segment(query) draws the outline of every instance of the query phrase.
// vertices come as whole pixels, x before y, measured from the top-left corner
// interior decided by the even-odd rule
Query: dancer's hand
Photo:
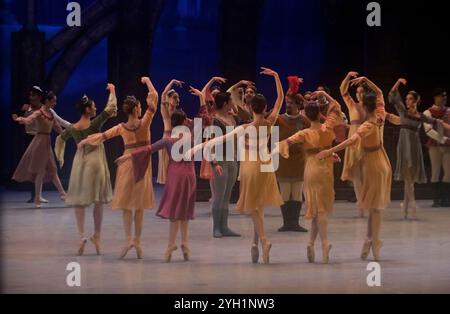
[[[30,110],[31,106],[30,104],[24,104],[21,108],[22,111],[25,112]]]
[[[276,77],[277,75],[278,77],[278,73],[275,71],[269,68],[263,67],[261,67],[262,72],[261,70],[260,74]]]
[[[126,154],[116,159],[115,162],[117,165],[118,166],[122,164],[126,161],[131,158],[131,154]]]
[[[366,81],[367,78],[365,77],[360,77],[356,78],[350,81],[350,85],[353,86],[357,85],[357,86],[361,85],[364,81]]]
[[[106,89],[110,92],[112,93],[115,92],[115,85],[111,83],[108,83]]]
[[[340,163],[341,161],[341,159],[339,155],[335,153],[332,154],[334,163]]]
[[[359,73],[355,71],[351,71],[346,75],[350,78],[357,78],[359,75]]]
[[[316,158],[320,159],[319,160],[327,158],[332,155],[331,151],[329,150],[324,150],[320,152],[316,155]]]
[[[407,85],[407,80],[403,78],[399,78],[397,82],[400,84],[401,84],[405,86]]]
[[[246,80],[242,80],[237,84],[240,86],[244,85],[245,86],[251,87],[255,86],[255,83],[251,81]]]
[[[145,85],[150,82],[150,78],[148,77],[142,77],[141,79],[141,83]]]
[[[214,168],[218,176],[222,176],[223,174],[223,169],[219,164],[216,164],[215,166],[214,164]]]
[[[171,86],[176,85],[174,86],[181,87],[185,84],[183,81],[182,81],[174,79],[172,79],[170,83]]]
[[[216,82],[220,84],[223,84],[227,82],[227,79],[226,79],[222,77],[214,77],[212,78],[214,82]]]
[[[16,121],[17,122],[19,118],[17,114],[13,114],[12,117],[13,121]]]
[[[203,95],[201,91],[191,86],[190,85],[190,89],[189,91],[192,95],[200,97],[204,96]]]

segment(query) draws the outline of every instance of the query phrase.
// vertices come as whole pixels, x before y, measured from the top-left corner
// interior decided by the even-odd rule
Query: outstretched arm
[[[66,129],[72,125],[71,123],[67,121],[62,118],[52,109],[50,109],[50,111],[52,114],[54,118],[59,124],[59,125],[65,129]]]
[[[271,113],[267,118],[271,123],[273,125],[276,121],[278,117],[284,98],[284,93],[282,84],[280,79],[278,73],[271,69],[263,67],[261,67],[262,71],[261,70],[260,74],[271,76],[274,77],[276,85],[277,95],[277,99],[276,99],[274,107]]]
[[[26,117],[19,117],[15,114],[12,115],[12,119],[20,124],[28,124],[26,125],[33,123],[33,121],[37,118],[42,115],[41,111],[39,110],[37,110],[30,115]]]

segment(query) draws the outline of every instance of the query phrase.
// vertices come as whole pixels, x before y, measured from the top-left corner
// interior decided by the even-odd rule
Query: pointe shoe
[[[41,204],[42,203],[46,203],[46,204],[50,202],[46,199],[42,197],[40,199]]]
[[[272,245],[270,242],[265,243],[267,244],[263,244],[263,261],[265,264],[269,264],[270,260],[270,252]]]
[[[60,193],[60,198],[63,202],[64,200],[65,202],[67,195],[66,193],[62,193],[61,195]]]
[[[96,250],[96,254],[99,255],[101,255],[101,250],[100,239],[98,239],[94,236],[91,236],[90,240],[94,245]]]
[[[140,241],[135,241],[134,246],[136,251],[137,259],[143,259],[143,251],[140,245]]]
[[[383,245],[383,243],[380,239],[377,243],[372,243],[372,251],[373,257],[375,261],[379,261],[380,257],[380,252]]]
[[[40,202],[36,202],[34,203],[35,207],[36,208],[42,208],[42,204]]]
[[[329,254],[332,247],[331,243],[330,245],[329,243],[328,245],[322,248],[323,256],[323,262],[324,264],[328,264],[329,262]]]
[[[410,219],[413,220],[417,220],[417,204],[414,200],[414,202],[412,202],[410,208],[411,208],[410,215]]]
[[[259,259],[259,251],[258,246],[257,244],[253,244],[251,248],[251,255],[252,263],[258,263]]]
[[[88,239],[84,237],[82,238],[81,239],[78,251],[78,256],[82,256],[84,252],[85,246],[88,240]]]
[[[308,245],[307,248],[307,254],[308,262],[310,263],[314,263],[315,261],[315,255],[314,246],[312,245]]]
[[[134,247],[134,243],[133,242],[129,242],[131,243],[126,244],[122,250],[120,256],[121,259],[125,258],[125,257],[130,249]]]
[[[190,257],[190,250],[188,246],[184,244],[182,244],[181,247],[183,253],[183,257],[185,261],[189,261]]]
[[[170,263],[171,261],[172,253],[177,250],[178,247],[176,245],[172,245],[174,246],[169,247],[166,252],[165,255],[165,261],[166,263]]]
[[[366,240],[363,245],[363,247],[361,253],[361,258],[362,260],[366,260],[370,252],[371,246],[372,246],[372,242],[370,240]]]

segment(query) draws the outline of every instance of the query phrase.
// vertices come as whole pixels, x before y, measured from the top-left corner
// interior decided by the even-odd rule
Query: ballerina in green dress
[[[85,209],[94,203],[94,208],[93,215],[94,219],[95,233],[90,239],[95,246],[97,254],[100,255],[100,239],[103,211],[103,204],[109,203],[112,198],[112,190],[109,171],[103,144],[96,146],[92,146],[88,145],[82,148],[77,149],[73,162],[70,178],[66,204],[75,208],[75,212],[80,239],[80,243],[78,251],[78,255],[82,255],[86,244],[88,240],[85,235],[84,225]],[[81,114],[80,120],[76,123],[70,126],[57,138],[55,148],[56,154],[59,162],[62,168],[64,161],[64,155],[65,143],[68,139],[73,138],[77,144],[82,140],[95,133],[99,133],[102,126],[109,118],[116,116],[117,112],[117,100],[114,85],[108,83],[107,88],[110,92],[107,106],[102,113],[92,120],[90,119],[96,116],[97,109],[94,101],[85,96],[83,96],[78,104],[78,108]]]

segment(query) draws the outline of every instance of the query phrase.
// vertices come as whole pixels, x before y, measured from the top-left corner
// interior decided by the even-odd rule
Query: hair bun
[[[81,99],[81,103],[82,105],[86,105],[89,101],[89,99],[87,95],[85,95],[87,94],[83,95]]]

